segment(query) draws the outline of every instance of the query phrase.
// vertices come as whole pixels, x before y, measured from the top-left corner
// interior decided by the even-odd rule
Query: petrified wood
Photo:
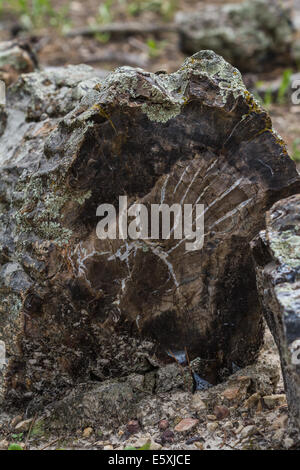
[[[257,283],[265,318],[272,332],[279,350],[289,409],[291,422],[296,431],[297,442],[299,440],[300,418],[300,195],[295,195],[276,203],[266,215],[266,228],[252,243],[253,254],[256,263]]]
[[[5,370],[7,403],[17,403],[40,396],[45,401],[53,400],[77,383],[125,376],[133,372],[142,374],[169,360],[180,351],[185,351],[191,360],[198,358],[197,374],[214,384],[230,373],[233,367],[246,365],[254,360],[262,342],[263,327],[249,242],[265,226],[265,212],[274,202],[299,190],[299,181],[294,164],[289,158],[282,140],[273,132],[270,118],[245,88],[239,72],[211,51],[203,51],[187,59],[179,71],[170,75],[148,73],[142,70],[125,67],[116,70],[101,83],[91,68],[74,67],[22,76],[9,91],[0,145],[1,161],[1,295],[0,338],[6,342],[8,364]],[[204,204],[205,233],[203,250],[186,251],[185,240],[99,240],[96,235],[96,209],[102,202],[117,205],[121,195],[127,195],[129,203]]]

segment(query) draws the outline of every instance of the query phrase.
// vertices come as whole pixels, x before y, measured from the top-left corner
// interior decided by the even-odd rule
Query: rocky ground
[[[73,432],[66,431],[58,433],[48,430],[45,417],[36,415],[34,419],[27,419],[26,413],[22,415],[0,415],[0,449],[8,449],[11,444],[17,444],[22,448],[28,450],[55,449],[76,449],[121,450],[131,447],[138,448],[149,442],[151,450],[170,449],[203,450],[212,449],[235,450],[242,449],[246,450],[289,449],[298,447],[286,430],[288,421],[286,400],[280,371],[279,358],[271,334],[267,331],[264,345],[257,364],[239,370],[225,382],[206,390],[193,393],[182,390],[172,391],[157,395],[149,395],[149,399],[144,402],[143,409],[126,424],[113,432],[109,429],[86,427]]]

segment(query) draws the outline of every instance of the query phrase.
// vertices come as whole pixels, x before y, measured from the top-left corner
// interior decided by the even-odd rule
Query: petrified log
[[[297,440],[299,441],[300,417],[300,276],[300,194],[287,198],[276,203],[266,215],[266,228],[252,243],[253,254],[256,263],[257,281],[258,288],[265,317],[279,349],[284,380],[289,408],[291,423],[296,429]]]
[[[252,71],[265,70],[279,64],[291,63],[291,54],[293,39],[293,28],[291,11],[280,0],[247,0],[239,4],[211,5],[205,5],[198,11],[177,13],[176,20],[179,30],[181,50],[188,54],[192,54],[202,49],[211,49],[224,56],[224,58],[243,71]]]
[[[197,375],[215,383],[230,373],[234,364],[242,366],[253,361],[262,342],[263,328],[249,243],[265,224],[265,212],[274,202],[299,190],[299,181],[294,164],[289,158],[284,144],[273,131],[270,118],[245,88],[239,72],[211,51],[203,51],[186,60],[179,71],[170,75],[148,73],[142,70],[123,67],[110,74],[101,84],[90,68],[74,67],[22,76],[9,91],[3,134],[0,140],[1,164],[1,200],[2,204],[0,294],[1,298],[0,339],[5,341],[8,358],[6,376],[6,398],[15,404],[38,395],[45,401],[53,400],[77,383],[93,380],[101,381],[134,373],[142,374],[157,367],[157,359],[165,363],[184,350],[191,360],[198,358]],[[152,204],[204,204],[205,227],[204,248],[197,251],[186,251],[186,239],[101,240],[96,237],[97,207],[104,202],[118,206],[119,196],[127,195],[129,207],[136,201],[148,207]]]

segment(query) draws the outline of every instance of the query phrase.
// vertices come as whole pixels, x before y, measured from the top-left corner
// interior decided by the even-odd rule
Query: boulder
[[[299,230],[300,224],[300,195],[296,195],[275,203],[266,216],[266,228],[252,243],[253,256],[256,264],[257,280],[258,289],[264,314],[279,350],[283,375],[284,379],[291,424],[295,431],[299,441],[300,417],[300,234]]]
[[[279,0],[247,0],[241,3],[218,5],[205,5],[197,11],[187,12],[178,12],[176,17],[180,38],[180,47],[184,53],[191,54],[203,49],[211,49],[220,54],[243,72],[265,70],[280,65],[285,65],[292,62],[291,55],[294,31],[290,9]]]
[[[191,387],[188,380],[179,359],[186,353],[189,362],[197,359],[197,377],[216,383],[225,378],[238,366],[242,367],[254,361],[263,340],[263,324],[249,242],[265,227],[265,213],[276,201],[299,191],[299,177],[280,137],[273,131],[270,118],[245,88],[239,71],[211,51],[201,51],[185,61],[179,71],[169,75],[125,67],[119,68],[102,81],[93,69],[81,65],[23,75],[7,90],[7,107],[1,107],[0,172],[1,225],[0,230],[0,340],[5,342],[8,363],[3,374],[5,405],[21,406],[30,402],[36,407],[58,400],[64,403],[64,397],[78,385],[84,396],[88,392],[80,384],[99,382],[99,397],[107,385],[137,373],[148,393],[155,391],[155,380],[159,381],[161,389],[170,391],[174,369],[176,387]],[[153,204],[188,204],[195,210],[197,204],[204,203],[204,236],[202,248],[192,251],[187,248],[188,238],[175,239],[174,218],[171,238],[99,239],[96,230],[99,219],[96,215],[100,204],[112,204],[118,210],[119,196],[127,196],[129,207],[138,202],[149,208]],[[166,363],[174,363],[162,373],[157,371]],[[134,418],[124,413],[124,421]],[[90,426],[89,418],[81,426]]]

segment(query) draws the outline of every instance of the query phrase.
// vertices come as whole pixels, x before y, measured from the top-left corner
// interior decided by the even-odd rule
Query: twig
[[[44,450],[54,444],[60,440],[60,436],[59,438],[57,438],[46,445],[42,448],[40,449],[41,451]]]
[[[177,26],[173,23],[166,24],[154,23],[141,23],[133,22],[119,23],[117,22],[108,24],[83,28],[76,29],[69,31],[66,35],[67,37],[86,36],[93,36],[96,34],[127,35],[132,35],[141,34],[139,35],[157,34],[167,32],[177,32]]]
[[[32,430],[33,427],[36,421],[38,414],[36,413],[30,425],[30,427],[28,433],[26,437],[25,444],[25,448],[27,448],[27,444],[30,438],[30,437]]]

